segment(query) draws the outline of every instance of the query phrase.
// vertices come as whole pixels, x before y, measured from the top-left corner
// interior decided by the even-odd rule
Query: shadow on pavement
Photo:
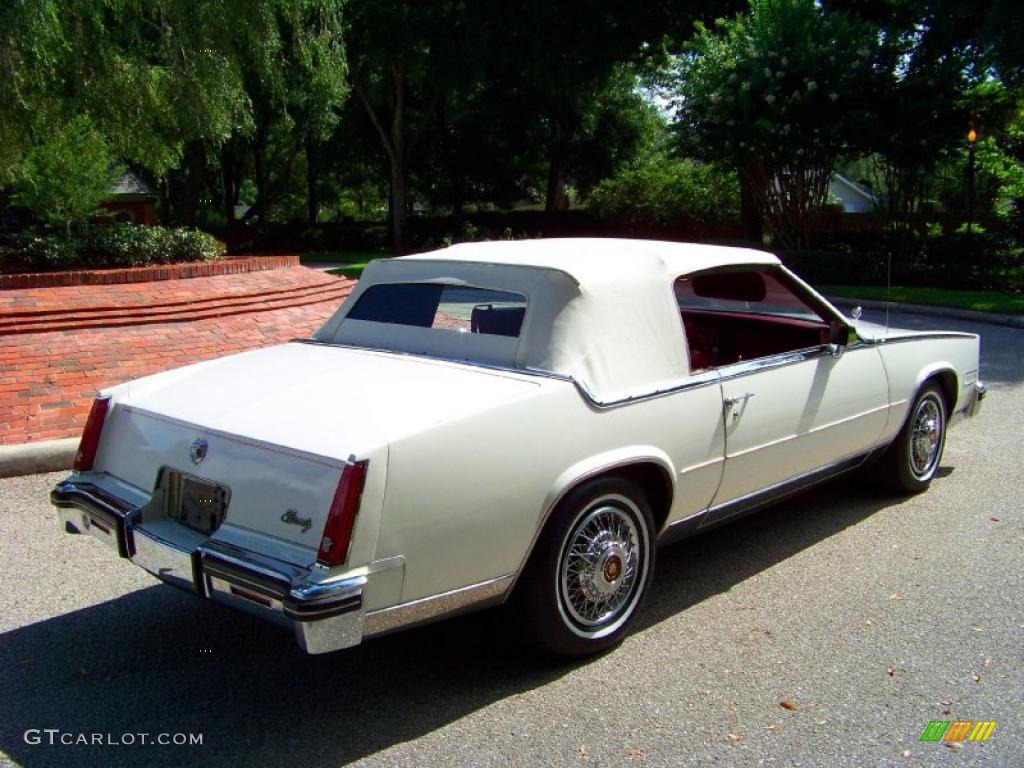
[[[501,629],[510,618],[502,611],[490,611],[379,639],[350,650],[313,658],[302,654],[286,632],[158,584],[109,601],[0,635],[0,697],[6,711],[0,726],[0,749],[23,766],[66,764],[85,766],[202,764],[207,767],[244,765],[279,766],[342,764],[429,733],[493,703],[553,681],[581,664],[548,664],[519,651]],[[693,606],[898,501],[869,492],[854,475],[708,534],[661,550],[653,589],[639,631]],[[203,733],[203,746],[57,746],[25,744],[23,733],[28,729],[58,728],[68,733],[150,733]]]

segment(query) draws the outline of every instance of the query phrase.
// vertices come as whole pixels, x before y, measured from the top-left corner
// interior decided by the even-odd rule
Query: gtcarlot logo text
[[[123,746],[146,745],[169,746],[201,746],[203,742],[203,733],[167,733],[129,732],[117,734],[113,733],[79,732],[63,731],[59,729],[46,728],[25,730],[23,737],[26,744],[30,745],[67,746]]]

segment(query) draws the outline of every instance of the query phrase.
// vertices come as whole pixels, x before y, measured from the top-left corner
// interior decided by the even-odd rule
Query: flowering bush
[[[676,105],[681,130],[709,157],[734,165],[748,182],[774,234],[788,247],[805,245],[816,215],[826,201],[828,183],[840,152],[857,141],[861,126],[868,118],[865,102],[874,79],[877,44],[866,28],[837,12],[827,12],[813,0],[751,0],[748,12],[731,20],[718,20],[714,29],[699,26],[691,51],[678,59],[675,74]]]

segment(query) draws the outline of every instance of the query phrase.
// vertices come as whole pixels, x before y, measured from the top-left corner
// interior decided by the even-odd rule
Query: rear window
[[[348,319],[445,330],[466,333],[477,333],[511,337],[519,337],[527,304],[525,296],[515,293],[488,289],[427,283],[376,284],[367,289],[347,315]]]

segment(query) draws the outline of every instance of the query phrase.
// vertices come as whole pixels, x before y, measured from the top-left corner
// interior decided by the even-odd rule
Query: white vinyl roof
[[[673,284],[678,277],[716,267],[740,265],[778,265],[775,255],[756,250],[706,245],[618,239],[546,239],[459,244],[439,251],[371,262],[352,294],[314,336],[319,340],[502,365],[512,368],[545,370],[572,377],[603,404],[671,388],[689,375],[689,361]],[[368,287],[381,283],[421,283],[425,282],[511,291],[528,297],[525,319],[518,338],[397,325],[345,318]]]
[[[625,270],[658,271],[675,278],[686,274],[720,266],[754,264],[780,264],[776,255],[760,250],[703,244],[668,242],[633,239],[591,238],[554,238],[550,239],[477,242],[454,245],[443,250],[401,257],[402,261],[425,260],[438,260],[537,267],[560,270],[570,275],[579,285],[593,288],[603,284],[620,281]]]

